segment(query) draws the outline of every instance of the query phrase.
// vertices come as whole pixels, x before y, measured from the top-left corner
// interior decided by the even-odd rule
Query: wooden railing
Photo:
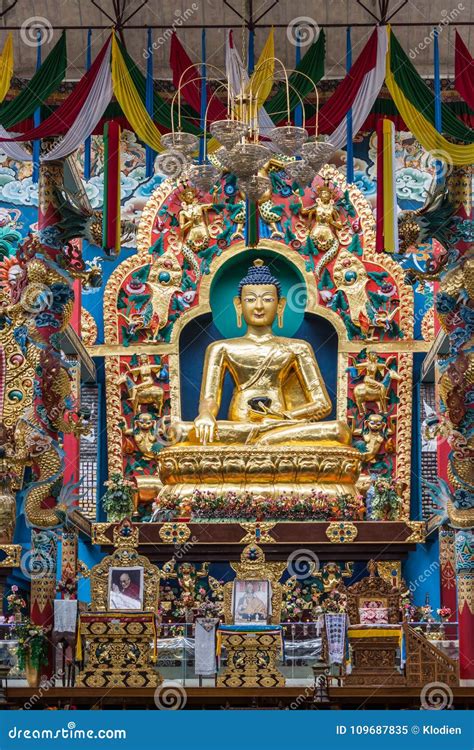
[[[449,657],[422,634],[418,633],[405,622],[403,626],[405,636],[406,656],[405,671],[407,686],[422,686],[435,682],[443,683],[449,686],[455,686],[459,684],[459,670],[458,663]]]

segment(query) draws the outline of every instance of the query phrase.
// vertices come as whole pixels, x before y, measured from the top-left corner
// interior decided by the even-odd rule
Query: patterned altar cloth
[[[253,625],[222,625],[217,629],[216,648],[216,652],[219,657],[222,649],[222,633],[231,632],[240,634],[253,633],[264,633],[274,635],[278,635],[280,639],[280,645],[282,658],[284,658],[284,650],[283,627],[280,625]]]

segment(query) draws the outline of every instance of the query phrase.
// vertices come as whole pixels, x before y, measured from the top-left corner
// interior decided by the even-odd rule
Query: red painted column
[[[439,543],[440,574],[441,597],[440,597],[442,607],[448,607],[452,613],[450,620],[456,621],[457,617],[457,599],[456,576],[455,530],[447,526],[440,528]]]

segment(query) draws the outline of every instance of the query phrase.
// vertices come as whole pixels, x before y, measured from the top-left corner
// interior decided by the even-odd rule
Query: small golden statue
[[[197,192],[191,188],[186,188],[180,195],[182,208],[179,212],[178,217],[182,243],[196,252],[208,248],[210,239],[208,213],[213,207],[212,203],[205,204],[199,202],[199,198]]]
[[[122,431],[125,436],[132,437],[137,449],[145,458],[150,459],[156,458],[156,448],[158,444],[158,439],[156,433],[156,420],[151,413],[141,412],[134,420],[132,428],[126,428],[122,422]]]
[[[389,366],[391,362],[395,360],[394,356],[390,357],[384,361],[380,361],[376,352],[372,351],[367,353],[367,360],[353,365],[358,373],[365,373],[362,383],[357,384],[354,388],[354,396],[360,416],[365,413],[365,403],[369,402],[373,402],[377,404],[380,411],[384,414],[387,410],[387,397],[390,385],[391,379],[401,380],[401,376],[393,369]],[[382,380],[376,379],[380,375]]]
[[[337,232],[343,229],[343,225],[339,213],[335,207],[334,203],[333,192],[327,183],[317,188],[317,197],[313,205],[306,207],[301,206],[301,215],[307,217],[308,223],[308,233],[320,251],[325,252],[333,249],[337,250],[338,244],[338,237]]]
[[[141,405],[153,405],[156,412],[156,416],[160,416],[162,411],[164,394],[163,389],[160,385],[155,382],[155,374],[160,373],[162,369],[162,364],[151,364],[149,360],[149,355],[141,353],[138,357],[138,365],[130,367],[126,364],[127,372],[120,376],[119,380],[119,384],[125,384],[129,395],[127,399],[131,402],[132,409],[134,416],[138,413]]]

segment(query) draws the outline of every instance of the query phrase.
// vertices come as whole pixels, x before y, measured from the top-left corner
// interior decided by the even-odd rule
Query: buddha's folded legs
[[[352,434],[348,425],[342,422],[335,420],[310,423],[306,422],[293,422],[277,426],[263,432],[259,436],[255,438],[255,443],[259,445],[297,444],[304,445],[310,445],[314,443],[334,442],[346,445],[351,445]]]
[[[352,436],[350,428],[345,424],[339,421],[305,422],[294,420],[286,420],[263,423],[246,423],[223,420],[217,422],[217,434],[212,444],[253,444],[264,445],[293,444],[310,445],[314,443],[322,444],[326,442],[350,445]],[[200,444],[195,433],[194,424],[190,422],[181,422],[178,429],[179,441],[196,445]]]

